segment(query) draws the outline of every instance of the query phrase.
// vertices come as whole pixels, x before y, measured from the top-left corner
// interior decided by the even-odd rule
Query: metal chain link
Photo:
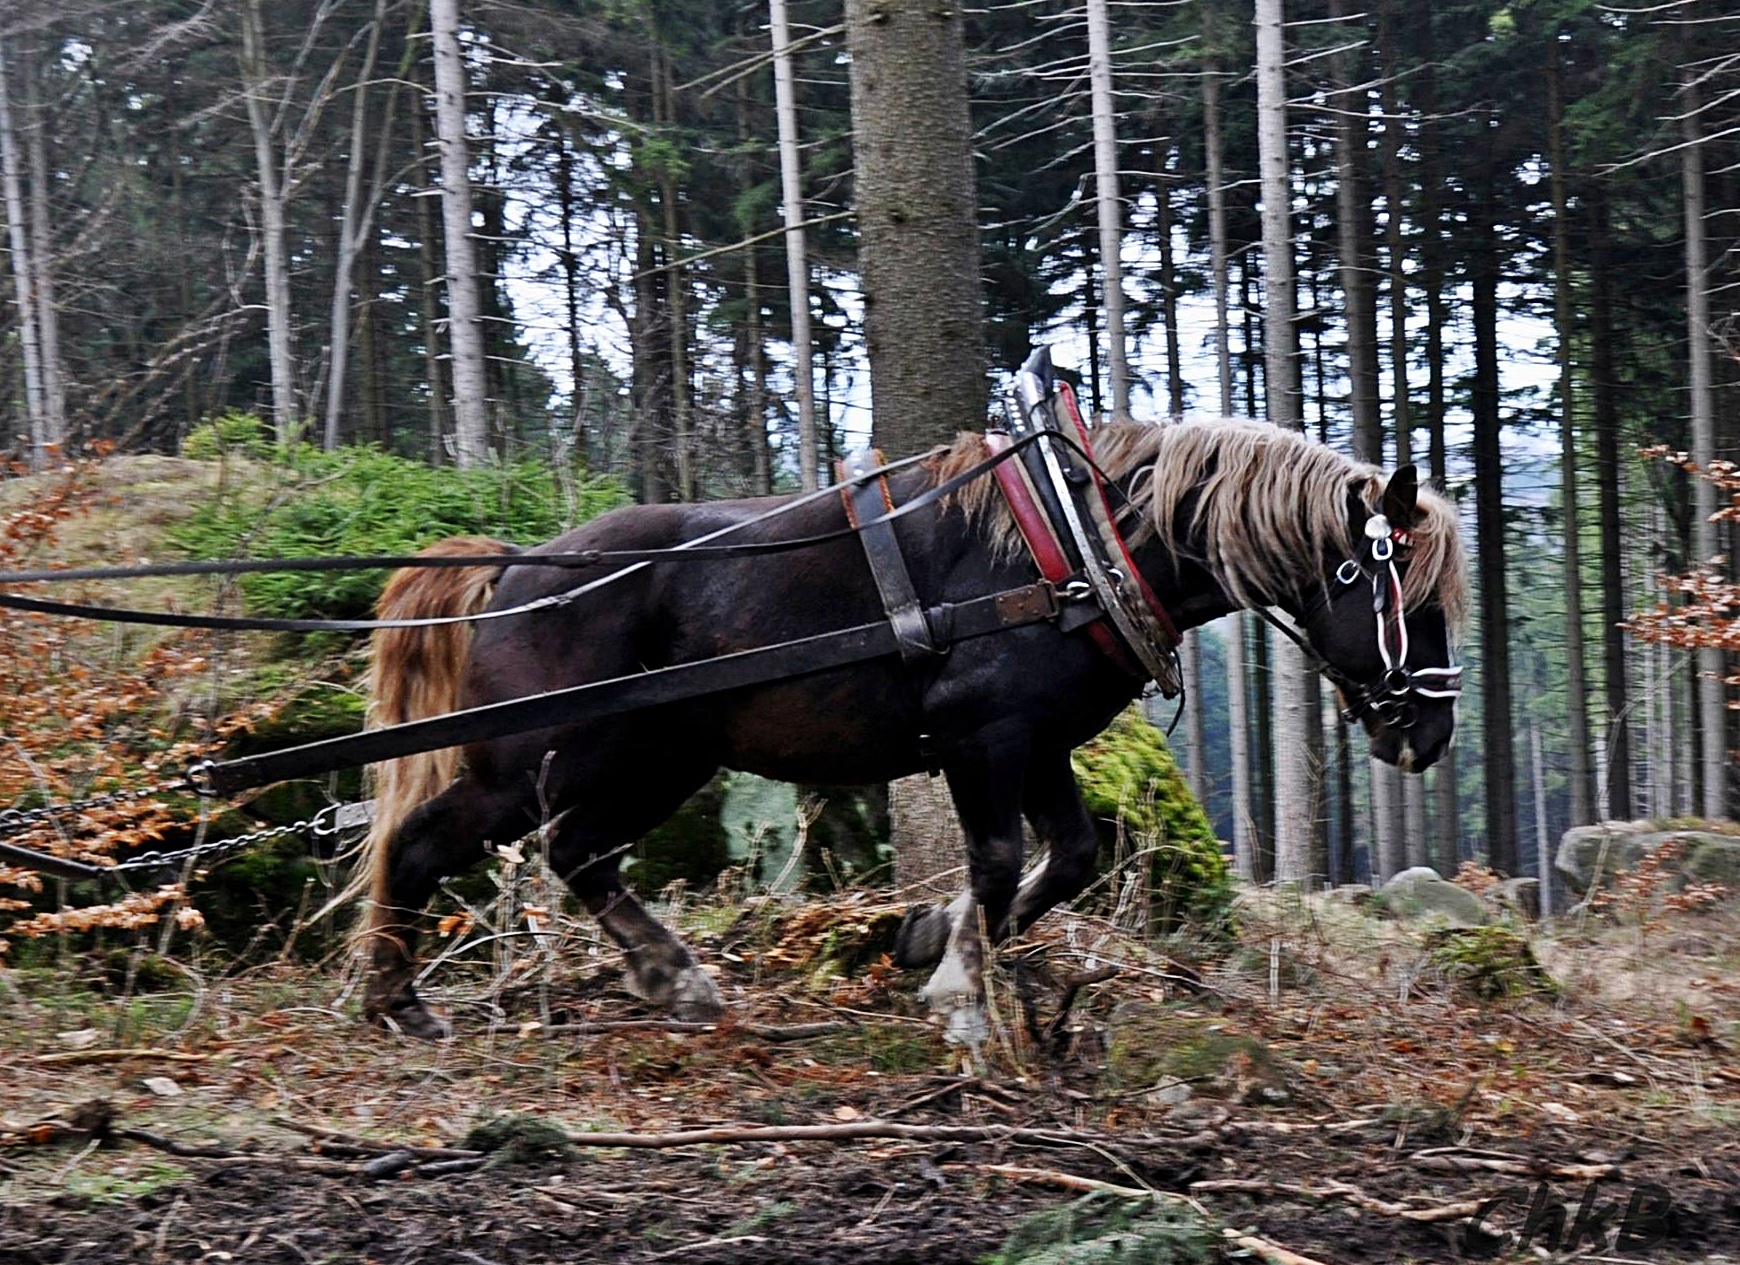
[[[189,779],[185,776],[149,787],[118,790],[71,803],[49,804],[30,809],[0,809],[0,837],[22,832],[38,824],[65,815],[149,799],[172,791],[197,789]]]
[[[310,833],[317,836],[327,836],[361,823],[344,821],[345,809],[355,809],[353,805],[335,804],[323,809],[312,817],[291,824],[265,827],[238,835],[209,841],[169,852],[150,851],[130,857],[109,868],[116,872],[149,869],[179,868],[186,862],[220,858],[255,845],[293,834]]]
[[[325,838],[372,822],[374,801],[357,803],[332,804],[310,817],[290,824],[264,827],[243,834],[216,839],[168,852],[153,850],[129,857],[112,866],[101,867],[104,873],[177,868],[190,861],[218,860],[252,846],[294,834],[306,833]],[[195,777],[185,776],[152,786],[111,792],[70,803],[45,805],[31,809],[0,809],[0,839],[59,816],[148,799],[176,790],[192,790],[203,794]]]

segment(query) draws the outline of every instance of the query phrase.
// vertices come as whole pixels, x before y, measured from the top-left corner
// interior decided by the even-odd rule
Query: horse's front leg
[[[1010,911],[1018,889],[1023,849],[1021,810],[1023,781],[1029,760],[1030,736],[1025,724],[994,727],[977,735],[952,756],[944,770],[966,836],[970,889],[942,913],[949,923],[943,957],[921,994],[933,1011],[946,1019],[948,1039],[975,1046],[983,1042],[987,1030],[984,1006],[984,932],[995,944],[1007,934]]]
[[[415,992],[417,921],[442,879],[463,872],[483,858],[487,842],[509,843],[534,826],[522,793],[489,790],[462,780],[412,812],[389,841],[385,890],[376,894],[365,935],[371,964],[363,1009],[368,1018],[416,1037],[433,1040],[448,1035],[448,1026],[425,1007]]]
[[[1047,849],[1045,859],[1022,879],[1014,900],[1010,920],[1012,933],[1024,931],[1048,910],[1079,895],[1092,879],[1098,850],[1098,834],[1083,802],[1067,750],[1037,752],[1029,766],[1025,788],[1027,817]]]

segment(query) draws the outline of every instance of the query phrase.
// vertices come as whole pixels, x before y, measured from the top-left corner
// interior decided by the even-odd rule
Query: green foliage
[[[566,528],[628,501],[613,478],[581,478],[567,495],[547,463],[530,460],[465,471],[430,467],[374,448],[356,447],[329,453],[300,448],[272,470],[280,476],[279,487],[266,501],[254,487],[227,490],[174,530],[171,543],[193,557],[259,556],[283,558],[320,555],[411,553],[444,536],[481,533],[525,543],[545,540]],[[241,587],[249,608],[284,618],[353,618],[367,615],[385,579],[384,571],[277,573],[243,577]]]
[[[1191,1210],[1134,1201],[1115,1201],[1099,1196],[1090,1196],[1062,1208],[1045,1210],[1022,1219],[1000,1249],[988,1258],[992,1265],[1165,1265],[1204,1265],[1217,1259],[1217,1238],[1212,1227]]]
[[[1102,825],[1102,834],[1115,840],[1120,825],[1137,850],[1153,850],[1149,869],[1154,929],[1171,933],[1188,921],[1214,924],[1223,919],[1231,899],[1230,875],[1220,845],[1202,809],[1176,765],[1160,730],[1133,708],[1120,715],[1103,733],[1074,753],[1073,766],[1089,812]]]
[[[1559,987],[1538,963],[1527,940],[1506,929],[1495,927],[1473,927],[1442,930],[1429,937],[1429,961],[1458,986],[1480,1000],[1498,1000],[1535,994],[1556,995]]]
[[[263,421],[253,413],[233,410],[214,417],[189,431],[181,446],[181,456],[194,460],[212,460],[236,456],[254,459],[266,459],[273,451],[273,444]]]
[[[462,1143],[464,1148],[484,1152],[490,1156],[488,1167],[508,1165],[542,1165],[571,1159],[577,1154],[573,1143],[561,1127],[537,1116],[510,1113],[483,1119],[468,1131]]]

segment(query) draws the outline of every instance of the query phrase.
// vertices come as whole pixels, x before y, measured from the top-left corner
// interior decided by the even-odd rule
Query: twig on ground
[[[648,1018],[640,1019],[593,1021],[540,1026],[526,1030],[526,1036],[591,1035],[600,1033],[643,1030],[683,1034],[741,1034],[759,1040],[777,1043],[810,1039],[854,1030],[861,1025],[842,1021],[787,1025],[712,1023]]]
[[[1414,1208],[1376,1198],[1349,1184],[1330,1181],[1314,1187],[1300,1184],[1248,1179],[1212,1179],[1190,1183],[1191,1193],[1238,1193],[1291,1196],[1313,1200],[1339,1199],[1365,1210],[1420,1223],[1432,1223],[1457,1220],[1476,1214],[1481,1206],[1479,1201],[1465,1201],[1425,1208]]]
[[[1549,1177],[1577,1181],[1595,1181],[1618,1175],[1620,1166],[1612,1163],[1586,1164],[1555,1164],[1518,1157],[1508,1157],[1498,1153],[1470,1154],[1457,1154],[1454,1147],[1415,1152],[1410,1158],[1415,1166],[1435,1171],[1463,1172],[1484,1171],[1510,1175],[1545,1178]]]
[[[275,1116],[271,1118],[273,1124],[311,1137],[325,1145],[353,1150],[362,1154],[372,1155],[402,1152],[412,1155],[420,1161],[469,1159],[480,1158],[484,1152],[459,1148],[427,1147],[369,1139],[321,1126],[298,1121],[285,1116]]]
[[[143,1048],[139,1049],[114,1048],[56,1052],[34,1056],[36,1065],[63,1065],[121,1061],[133,1059],[145,1059],[184,1063],[208,1062],[211,1056],[206,1054]]]
[[[695,1145],[794,1142],[840,1142],[880,1138],[927,1142],[1004,1142],[1044,1146],[1111,1146],[1170,1145],[1174,1139],[1154,1137],[1112,1137],[1064,1128],[1046,1129],[1005,1126],[913,1125],[884,1120],[865,1120],[835,1124],[775,1126],[723,1126],[658,1134],[603,1132],[570,1134],[568,1140],[576,1146],[663,1149]]]
[[[1082,989],[1110,980],[1119,974],[1119,967],[1112,965],[1104,965],[1096,969],[1074,973],[1066,978],[1063,992],[1058,1004],[1057,1012],[1045,1029],[1043,1035],[1046,1048],[1056,1053],[1056,1048],[1064,1034],[1064,1028],[1077,997]]]
[[[1227,1228],[1222,1230],[1223,1237],[1230,1243],[1244,1250],[1252,1252],[1275,1265],[1327,1265],[1320,1260],[1297,1253],[1261,1237]]]

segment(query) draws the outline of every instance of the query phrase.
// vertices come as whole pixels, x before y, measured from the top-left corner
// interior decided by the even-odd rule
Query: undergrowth
[[[218,494],[170,531],[171,545],[193,558],[410,554],[449,535],[483,534],[520,544],[538,543],[629,500],[619,483],[610,477],[583,475],[571,478],[537,458],[491,465],[471,470],[436,468],[367,446],[324,452],[304,447],[252,468],[247,480],[224,480]],[[270,574],[243,576],[240,587],[249,609],[285,618],[350,618],[366,616],[386,577],[385,570]],[[251,458],[254,451],[244,445],[238,451]]]

